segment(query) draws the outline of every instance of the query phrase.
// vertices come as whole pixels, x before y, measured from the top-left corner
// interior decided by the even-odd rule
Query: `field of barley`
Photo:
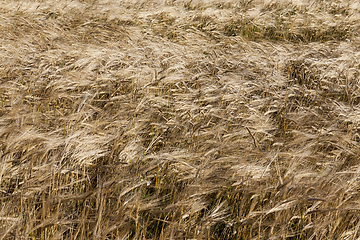
[[[0,239],[161,239],[230,239],[287,239],[360,239],[360,3],[355,0],[41,0],[0,0]]]

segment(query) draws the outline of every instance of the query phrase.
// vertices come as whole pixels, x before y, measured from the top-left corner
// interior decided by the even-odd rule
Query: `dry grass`
[[[221,0],[105,0],[17,1],[3,0],[0,5],[0,192],[0,239],[359,239],[360,181],[360,112],[359,57],[360,5],[354,0],[321,1]]]

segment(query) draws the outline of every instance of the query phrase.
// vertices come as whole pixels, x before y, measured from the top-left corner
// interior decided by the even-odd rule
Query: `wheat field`
[[[360,3],[354,0],[66,0],[1,0],[0,8],[0,239],[294,239],[360,239],[360,214]]]

